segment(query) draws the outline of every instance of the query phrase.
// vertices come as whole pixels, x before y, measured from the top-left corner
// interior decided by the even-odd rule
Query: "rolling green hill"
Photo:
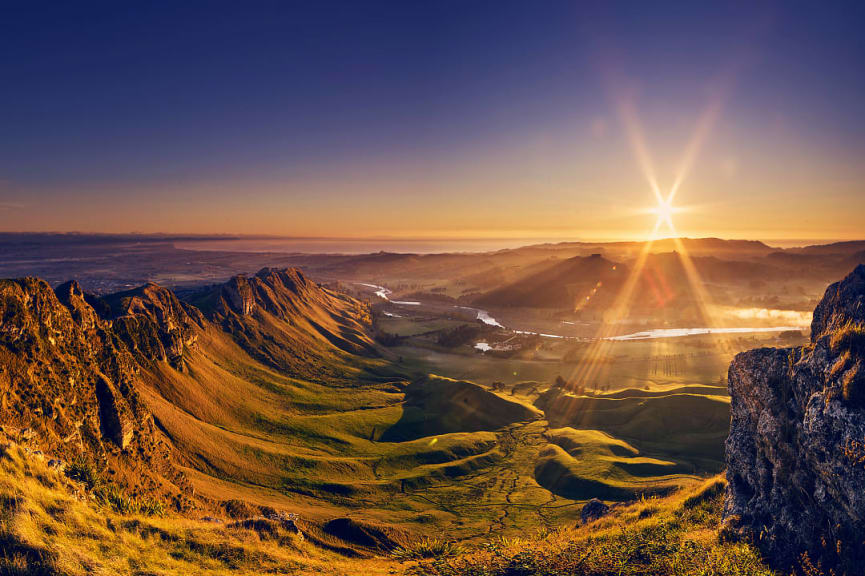
[[[512,534],[571,521],[587,499],[628,500],[689,485],[718,469],[728,404],[716,387],[688,384],[578,396],[537,382],[516,383],[509,388],[431,374],[432,365],[419,358],[403,358],[374,342],[368,305],[314,283],[298,271],[268,269],[179,297],[154,283],[98,299],[70,283],[54,289],[35,279],[8,281],[2,285],[3,330],[0,334],[4,425],[16,442],[96,478],[86,490],[94,497],[124,503],[123,494],[173,517],[196,521],[210,517],[229,523],[244,509],[252,525],[261,514],[299,514],[309,543],[340,554],[369,555],[418,538],[447,534],[449,539],[477,543],[492,534]]]

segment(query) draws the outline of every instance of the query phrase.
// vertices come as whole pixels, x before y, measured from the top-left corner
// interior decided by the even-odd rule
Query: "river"
[[[695,335],[716,334],[758,333],[792,331],[802,331],[805,326],[778,326],[772,327],[676,328],[654,329],[605,338],[612,341],[626,341],[683,337]],[[545,338],[568,339],[585,339],[580,337],[513,329],[507,328],[485,310],[471,307],[454,305],[455,308],[476,312],[476,319],[487,325],[505,329],[515,334],[540,336]],[[392,291],[382,286],[366,283],[356,283],[374,291],[375,295],[392,304],[406,306],[422,306],[421,301],[399,301],[390,299]],[[485,352],[492,349],[487,342],[478,342],[474,348]],[[384,313],[389,316],[400,317],[392,313]]]

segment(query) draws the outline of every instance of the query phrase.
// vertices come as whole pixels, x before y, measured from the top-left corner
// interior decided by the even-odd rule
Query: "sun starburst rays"
[[[656,200],[656,205],[648,211],[656,216],[654,225],[640,252],[614,300],[613,304],[606,312],[593,341],[582,360],[572,375],[573,385],[584,389],[599,388],[598,377],[605,359],[615,342],[610,338],[618,333],[631,312],[636,288],[644,274],[653,247],[661,232],[668,233],[674,244],[676,253],[685,276],[691,297],[701,320],[710,328],[719,327],[718,318],[712,313],[713,307],[710,295],[683,241],[679,238],[672,216],[684,210],[674,205],[674,201],[692,167],[702,145],[720,113],[720,101],[713,101],[707,108],[698,121],[694,132],[685,149],[671,188],[666,195],[662,192],[635,108],[630,102],[620,102],[619,111],[634,154],[643,175]],[[724,353],[731,352],[728,339],[720,334],[712,334]]]
[[[648,210],[657,216],[657,220],[649,239],[655,239],[662,226],[665,225],[667,230],[675,237],[675,227],[673,223],[673,215],[681,210],[672,204],[672,194],[665,199],[659,196],[657,206]]]

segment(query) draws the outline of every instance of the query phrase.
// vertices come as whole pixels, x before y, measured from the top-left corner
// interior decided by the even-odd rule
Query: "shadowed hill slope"
[[[574,257],[551,265],[513,283],[491,291],[476,300],[477,304],[484,306],[514,306],[548,308],[573,308],[585,306],[587,299],[594,298],[593,306],[609,305],[615,297],[628,274],[625,268],[598,255],[586,257]]]
[[[673,458],[687,470],[694,471],[701,470],[720,471],[723,460],[723,441],[727,434],[729,423],[729,399],[722,394],[693,393],[694,387],[685,387],[667,392],[648,394],[638,389],[632,396],[625,390],[609,395],[591,396],[574,394],[559,388],[552,388],[537,398],[536,405],[544,411],[552,426],[600,430],[633,443],[644,452],[665,454],[666,458]],[[698,389],[712,391],[711,386]]]
[[[578,256],[527,271],[519,280],[496,288],[475,299],[476,304],[489,307],[519,307],[579,310],[604,310],[613,304],[628,277],[628,265],[597,254],[585,257]],[[633,306],[640,309],[662,307],[673,305],[691,305],[692,296],[687,273],[681,257],[676,252],[648,253],[633,293]],[[703,279],[711,283],[720,283],[782,280],[788,276],[788,272],[766,261],[733,261],[711,256],[692,256],[691,261]]]
[[[542,414],[531,407],[498,396],[475,384],[441,378],[432,377],[411,383],[406,389],[402,418],[382,434],[380,441],[400,441],[455,432],[470,432],[486,430],[496,430],[512,423],[540,418]]]

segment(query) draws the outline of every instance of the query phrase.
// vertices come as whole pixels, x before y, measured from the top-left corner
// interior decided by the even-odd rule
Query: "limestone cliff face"
[[[105,432],[96,438],[112,441],[124,448],[121,434],[103,428],[99,413],[111,414],[118,428],[130,429],[137,401],[131,394],[128,400],[117,389],[127,390],[134,376],[135,364],[131,356],[115,346],[107,325],[86,302],[77,284],[66,284],[59,287],[56,294],[45,282],[33,278],[0,283],[0,344],[3,408],[16,413],[36,415],[30,427],[40,429],[47,441],[60,445],[71,442],[82,443],[82,428]],[[115,392],[103,395],[107,402],[110,397],[111,407],[100,406],[96,386]]]
[[[840,573],[860,573],[850,569],[865,560],[865,266],[860,265],[846,279],[829,287],[814,314],[810,345],[801,348],[752,350],[738,355],[730,366],[728,384],[731,397],[731,426],[726,448],[728,486],[725,503],[725,521],[729,527],[747,534],[779,565],[786,566],[798,561],[803,553]]]

